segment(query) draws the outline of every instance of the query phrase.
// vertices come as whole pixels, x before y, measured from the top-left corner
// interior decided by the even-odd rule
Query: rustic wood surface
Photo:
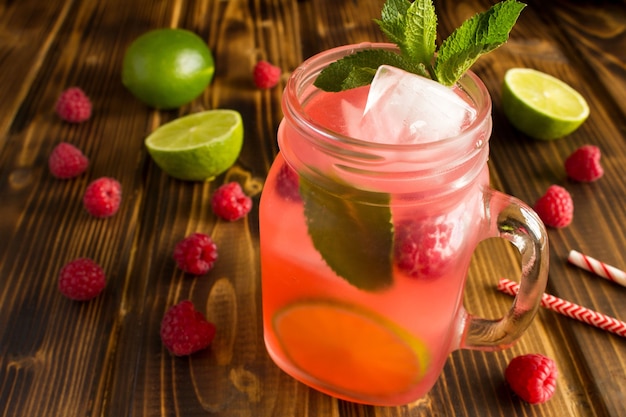
[[[384,0],[183,0],[161,1],[0,0],[0,405],[0,416],[395,416],[626,416],[626,343],[622,338],[542,309],[518,345],[501,352],[454,351],[434,389],[423,400],[398,408],[370,407],[339,401],[310,389],[283,374],[267,356],[262,338],[257,207],[265,176],[277,150],[275,133],[281,117],[280,100],[287,75],[305,58],[332,46],[383,39],[374,22]],[[492,93],[494,123],[490,165],[494,187],[532,204],[550,184],[560,184],[570,190],[575,202],[575,222],[565,229],[549,231],[551,243],[549,292],[626,321],[626,290],[567,264],[568,251],[573,248],[625,270],[626,208],[626,3],[620,0],[530,0],[506,46],[480,60],[474,67]],[[199,34],[215,53],[215,80],[200,98],[176,111],[155,111],[138,102],[121,86],[120,71],[125,47],[144,31],[161,27],[183,27]],[[171,179],[153,164],[142,145],[147,134],[165,122],[188,113],[211,108],[234,108],[243,114],[246,134],[242,154],[231,170],[210,183],[186,183]],[[574,86],[587,98],[592,112],[587,122],[570,137],[550,142],[535,141],[514,130],[501,113],[500,90],[505,70],[519,65],[549,72]],[[470,312],[498,318],[512,301],[493,289],[499,276],[514,276],[518,261],[515,251],[498,240],[482,243],[472,264],[465,301]],[[174,358],[162,348],[157,330],[166,308],[186,297],[192,300],[218,325],[218,335],[211,349],[185,358]],[[556,395],[545,404],[531,406],[510,393],[502,374],[511,357],[535,351],[555,358],[560,371]],[[106,292],[88,303],[71,302],[58,293],[55,280],[62,265],[79,256],[93,257],[108,273]],[[190,279],[176,269],[170,256],[175,242],[194,230],[211,234],[221,248],[217,267],[205,278]],[[80,202],[86,183],[103,175],[116,177],[124,187],[120,213],[102,221],[88,216]],[[218,184],[238,180],[254,198],[255,207],[246,220],[230,223],[216,220],[209,207],[209,197]],[[587,142],[601,147],[606,175],[595,184],[576,183],[565,178],[563,161],[573,150]],[[75,180],[58,181],[48,173],[47,156],[60,140],[76,144],[92,159],[88,172]],[[62,122],[53,112],[54,103],[62,90],[74,84],[83,88],[95,103],[92,119],[78,126]],[[492,0],[438,0],[439,32],[444,37],[465,18],[492,5]],[[251,82],[253,63],[262,58],[281,66],[285,74],[279,87],[261,92]]]

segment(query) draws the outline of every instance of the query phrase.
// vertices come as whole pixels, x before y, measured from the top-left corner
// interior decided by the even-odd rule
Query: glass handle
[[[522,202],[508,195],[489,189],[485,195],[485,201],[490,231],[490,235],[508,240],[520,251],[522,264],[519,291],[508,313],[500,319],[492,320],[476,317],[466,313],[464,330],[460,348],[490,350],[502,349],[513,345],[530,324],[538,309],[547,283],[549,259],[548,238],[543,224],[534,211]]]

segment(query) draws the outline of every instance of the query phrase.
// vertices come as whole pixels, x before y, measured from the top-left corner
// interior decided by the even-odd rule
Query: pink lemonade
[[[285,119],[279,128],[278,139],[281,150],[268,175],[260,207],[263,304],[265,341],[272,359],[284,370],[297,379],[327,394],[352,401],[381,405],[405,404],[425,395],[437,380],[449,354],[462,345],[464,322],[467,316],[462,305],[464,283],[471,256],[486,227],[482,189],[488,186],[487,143],[491,129],[489,109],[476,112],[487,120],[470,126],[464,136],[434,149],[423,146],[375,146],[363,169],[351,165],[350,157],[328,156],[325,146],[332,147],[334,140],[326,138],[325,128],[339,135],[346,134],[349,124],[358,123],[358,113],[346,113],[345,109],[363,109],[367,98],[369,86],[338,93],[315,92],[302,102],[303,119],[319,131],[321,145],[306,138],[307,132]],[[356,190],[346,197],[366,206],[368,193],[388,193],[393,235],[392,254],[379,253],[381,259],[392,256],[390,282],[383,289],[361,289],[333,271],[316,247],[311,235],[318,222],[307,218],[302,197],[298,192],[298,178],[321,175],[343,184],[348,184]],[[351,155],[365,145],[346,138]],[[350,230],[329,230],[329,234],[349,234]],[[473,103],[462,90],[457,90],[464,100]],[[355,238],[353,245],[364,244]]]

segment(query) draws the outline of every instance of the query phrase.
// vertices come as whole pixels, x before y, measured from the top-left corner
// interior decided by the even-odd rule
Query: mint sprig
[[[513,0],[505,0],[478,14],[467,20],[446,39],[437,50],[436,40],[437,34],[437,18],[432,0],[416,0],[412,3],[408,0],[387,0],[383,7],[380,20],[375,20],[382,31],[390,41],[398,45],[399,53],[378,49],[366,49],[345,57],[331,64],[320,73],[314,84],[319,88],[326,91],[340,91],[370,84],[379,65],[389,65],[436,80],[444,85],[451,86],[469,69],[480,56],[494,50],[508,40],[509,34],[526,4]]]
[[[434,7],[431,0],[416,0],[413,4],[406,0],[389,0],[384,4],[381,15],[381,20],[375,20],[381,29],[391,41],[398,45],[403,55],[411,61],[418,63],[425,70],[430,65],[436,51],[437,19]]]

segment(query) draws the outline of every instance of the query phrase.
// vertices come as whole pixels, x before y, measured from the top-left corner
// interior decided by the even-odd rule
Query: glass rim
[[[303,61],[292,73],[287,82],[284,93],[283,108],[283,113],[292,117],[301,123],[299,129],[316,132],[317,136],[326,139],[328,145],[332,144],[338,147],[342,145],[359,148],[376,149],[390,151],[414,151],[424,148],[432,148],[438,146],[444,146],[472,135],[476,131],[481,128],[486,118],[491,117],[492,101],[486,86],[478,76],[471,70],[466,71],[457,84],[472,101],[477,110],[476,117],[468,127],[458,134],[432,142],[405,144],[392,144],[369,141],[342,134],[326,127],[322,124],[312,119],[305,110],[301,97],[302,93],[309,87],[314,88],[313,83],[318,74],[326,67],[342,57],[357,51],[380,48],[399,52],[397,45],[391,43],[377,42],[363,42],[365,43],[352,44],[335,47],[318,53]],[[473,84],[476,88],[471,92],[463,85]]]

